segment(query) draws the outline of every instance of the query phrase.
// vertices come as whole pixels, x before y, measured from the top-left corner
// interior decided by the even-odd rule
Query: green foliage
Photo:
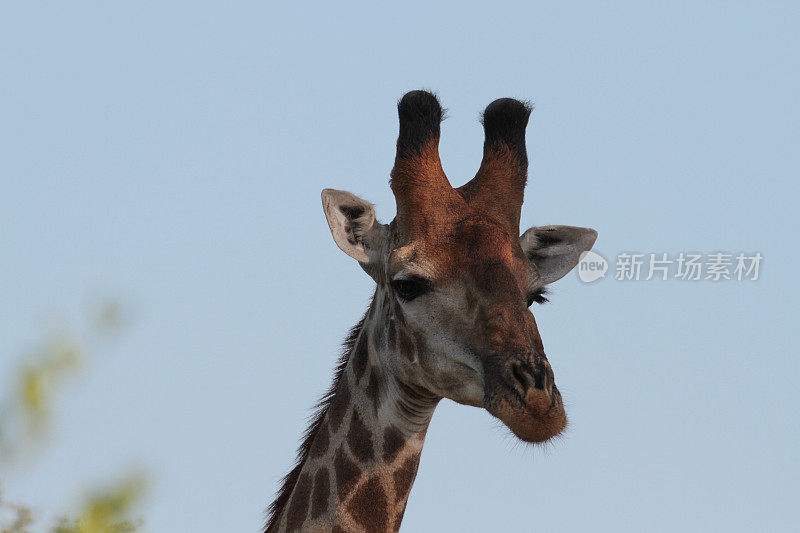
[[[31,533],[30,527],[33,523],[33,517],[30,509],[22,506],[8,504],[4,502],[2,491],[0,489],[0,533]]]
[[[108,488],[95,494],[87,500],[78,517],[73,519],[62,518],[53,530],[53,533],[129,533],[138,531],[140,523],[129,520],[128,516],[131,509],[141,497],[144,489],[145,481],[142,475],[130,475]]]
[[[82,343],[73,335],[53,335],[31,354],[23,359],[8,390],[13,392],[0,403],[0,467],[18,466],[23,452],[40,449],[53,416],[56,396],[67,379],[76,373],[88,358],[87,343]],[[140,531],[141,521],[132,519],[131,514],[145,492],[146,479],[142,473],[135,472],[122,477],[103,489],[92,492],[72,517],[62,517],[51,527],[44,526],[28,506],[8,503],[0,489],[0,533],[35,533],[47,531],[53,533],[131,533]],[[118,334],[123,322],[120,306],[113,301],[97,306],[92,316],[89,340],[98,341]]]

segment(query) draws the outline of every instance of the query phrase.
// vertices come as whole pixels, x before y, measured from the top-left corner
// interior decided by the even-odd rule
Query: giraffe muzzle
[[[555,384],[554,373],[545,356],[512,356],[502,363],[487,370],[486,396],[484,402],[487,410],[502,421],[521,439],[530,442],[543,442],[553,437],[562,431],[566,425],[566,417],[560,392]]]

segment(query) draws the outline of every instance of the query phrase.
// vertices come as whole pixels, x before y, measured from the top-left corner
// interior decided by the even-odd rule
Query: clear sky
[[[760,252],[764,257],[758,281],[615,281],[613,264],[605,279],[585,285],[573,273],[554,285],[550,304],[533,308],[572,421],[564,437],[542,449],[520,446],[486,412],[444,401],[434,416],[404,523],[407,531],[565,531],[787,531],[797,525],[800,472],[798,297],[798,221],[800,12],[794,3],[621,4],[484,3],[483,7],[407,2],[396,6],[294,4],[96,3],[71,6],[23,1],[3,8],[0,31],[0,379],[36,343],[56,315],[79,316],[94,297],[117,296],[132,310],[131,326],[62,394],[51,446],[35,466],[6,479],[8,496],[48,509],[63,509],[75,501],[76,489],[106,478],[132,461],[149,466],[154,483],[142,511],[150,532],[256,531],[278,482],[290,465],[309,410],[328,384],[340,341],[367,305],[374,284],[332,243],[318,196],[324,186],[350,190],[374,202],[383,222],[395,216],[388,180],[397,132],[396,101],[407,89],[435,89],[450,113],[442,128],[441,156],[453,184],[472,177],[481,158],[480,110],[495,97],[516,96],[536,103],[527,139],[532,165],[522,220],[525,225],[556,223],[596,227],[600,234],[595,249],[613,262],[619,252]]]

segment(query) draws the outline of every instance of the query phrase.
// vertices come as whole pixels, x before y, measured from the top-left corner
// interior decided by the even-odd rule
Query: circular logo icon
[[[581,254],[577,269],[579,278],[583,283],[590,283],[598,280],[604,278],[608,268],[608,263],[604,257],[592,251],[586,251]]]

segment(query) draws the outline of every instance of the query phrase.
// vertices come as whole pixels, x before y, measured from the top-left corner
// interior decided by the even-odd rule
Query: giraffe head
[[[400,124],[395,162],[390,183],[397,203],[397,218],[387,225],[376,222],[373,205],[349,193],[328,189],[322,192],[323,207],[336,244],[357,261],[378,285],[375,305],[382,362],[400,384],[464,404],[484,407],[526,442],[542,442],[556,435],[566,426],[566,416],[530,305],[543,301],[544,287],[566,275],[579,261],[581,253],[590,249],[598,235],[591,229],[566,226],[533,227],[520,235],[519,224],[528,164],[524,134],[531,108],[515,99],[499,99],[489,105],[482,115],[485,137],[483,161],[475,177],[462,187],[453,188],[444,173],[437,153],[442,110],[435,96],[422,90],[407,93],[398,104]]]

